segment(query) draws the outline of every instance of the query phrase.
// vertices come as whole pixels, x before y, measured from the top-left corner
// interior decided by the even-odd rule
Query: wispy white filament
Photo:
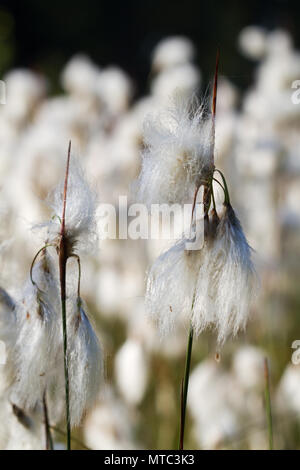
[[[251,250],[247,242],[239,222],[232,208],[227,206],[220,220],[213,239],[208,239],[201,250],[185,251],[185,240],[182,240],[158,258],[152,267],[148,276],[146,298],[146,306],[149,313],[157,322],[163,335],[172,330],[176,321],[185,318],[189,318],[196,334],[209,327],[216,329],[218,336],[218,341],[221,345],[230,334],[234,335],[246,326],[250,302],[254,292],[256,276],[251,258]]]
[[[177,96],[172,107],[170,107],[166,113],[162,113],[156,116],[147,116],[144,125],[144,138],[146,149],[142,156],[142,169],[136,184],[137,198],[147,204],[160,203],[181,203],[190,202],[192,193],[199,184],[209,176],[212,170],[211,157],[212,147],[211,120],[205,120],[204,107],[183,99]]]
[[[83,301],[77,298],[73,303],[72,313],[69,317],[68,322],[68,334],[69,338],[68,353],[69,376],[70,382],[70,406],[71,424],[74,426],[79,424],[87,408],[92,406],[95,401],[99,391],[103,368],[102,367],[102,355],[99,342],[96,334],[90,322],[84,309]]]
[[[96,207],[96,197],[86,181],[82,171],[78,164],[71,161],[68,180],[67,197],[65,220],[65,232],[69,243],[74,251],[85,251],[91,248],[97,238],[96,231],[95,213]],[[49,243],[53,242],[57,242],[60,233],[62,212],[63,208],[63,197],[64,179],[50,196],[50,203],[54,211],[54,214],[51,221],[48,225],[49,232],[48,237]]]

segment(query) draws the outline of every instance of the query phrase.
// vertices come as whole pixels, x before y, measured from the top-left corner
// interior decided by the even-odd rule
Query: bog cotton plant
[[[146,305],[149,313],[157,322],[163,335],[169,333],[178,319],[187,318],[191,324],[187,354],[187,363],[182,394],[182,416],[180,445],[183,449],[184,425],[189,371],[193,337],[194,333],[198,334],[208,327],[214,328],[217,332],[219,345],[222,345],[228,336],[245,327],[248,315],[249,305],[253,292],[255,278],[250,249],[240,223],[231,205],[227,184],[224,176],[214,165],[215,114],[216,106],[218,58],[217,59],[212,108],[212,115],[209,119],[205,115],[203,105],[196,109],[189,103],[176,102],[174,108],[161,118],[149,118],[145,124],[145,139],[146,149],[143,155],[142,168],[137,184],[139,197],[147,203],[180,203],[193,202],[192,229],[195,224],[195,209],[198,191],[203,187],[204,229],[204,243],[201,249],[189,249],[184,237],[155,261],[148,275],[146,295]],[[223,208],[217,211],[214,194],[214,181],[222,187],[224,194]]]
[[[74,163],[70,169],[70,145],[69,147],[66,175],[63,183],[52,193],[52,206],[55,212],[50,222],[42,225],[47,228],[45,246],[36,254],[31,267],[30,276],[17,300],[10,320],[13,324],[14,343],[10,348],[14,369],[14,379],[10,389],[11,400],[25,410],[31,411],[42,403],[46,412],[48,402],[50,414],[55,419],[61,419],[62,404],[65,400],[67,428],[67,446],[70,450],[71,427],[79,424],[87,408],[92,405],[99,391],[102,367],[101,351],[96,334],[88,318],[86,307],[80,296],[80,282],[81,268],[79,254],[83,249],[89,249],[95,238],[95,199],[85,180],[81,171]],[[67,262],[73,256],[77,262],[79,275],[77,291],[67,294],[66,271]],[[47,443],[51,442],[49,423],[45,416],[47,431]],[[53,255],[58,254],[58,271]],[[10,305],[5,295],[6,311]],[[68,283],[68,290],[72,287],[72,283]]]

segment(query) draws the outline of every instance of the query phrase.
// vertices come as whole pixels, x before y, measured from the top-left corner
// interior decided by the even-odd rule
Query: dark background
[[[149,70],[151,52],[156,43],[162,38],[168,35],[180,34],[189,36],[197,46],[199,63],[206,81],[212,74],[217,46],[221,49],[221,72],[243,89],[252,81],[253,64],[239,54],[237,46],[237,35],[244,26],[254,24],[268,28],[283,27],[291,32],[297,46],[300,38],[300,2],[261,0],[244,1],[240,0],[221,1],[211,0],[125,0],[121,1],[87,0],[78,2],[67,0],[31,0],[19,1],[0,1],[0,75],[12,67],[25,66],[45,73],[50,79],[53,91],[57,92],[59,87],[59,72],[68,59],[75,53],[85,52],[99,65],[118,64],[134,78],[138,94],[145,92]]]

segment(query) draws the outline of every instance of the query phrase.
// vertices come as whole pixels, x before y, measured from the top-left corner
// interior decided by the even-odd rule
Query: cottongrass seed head
[[[32,409],[42,398],[45,390],[51,387],[56,380],[55,374],[61,360],[60,355],[61,346],[60,331],[61,327],[60,318],[57,312],[58,291],[55,285],[50,273],[45,265],[44,258],[34,266],[33,273],[36,284],[32,283],[31,279],[27,280],[20,294],[16,309],[16,321],[17,337],[13,353],[16,374],[15,382],[12,386],[11,395],[13,402],[27,409]],[[50,287],[48,291],[41,290],[48,282]]]
[[[68,244],[69,254],[82,251],[85,252],[91,250],[97,238],[96,221],[95,215],[96,207],[96,196],[86,181],[83,171],[77,161],[71,160],[68,178],[68,186],[66,207],[65,220],[65,234]],[[49,202],[54,212],[52,219],[47,225],[48,229],[48,243],[59,244],[61,225],[61,218],[63,210],[63,206],[64,180],[62,180],[55,190],[49,195]]]
[[[192,194],[196,187],[200,186],[201,182],[206,180],[213,170],[211,161],[212,145],[212,129],[211,120],[207,119],[204,105],[198,105],[197,101],[184,99],[178,95],[173,99],[173,104],[166,111],[154,116],[149,115],[146,119],[144,125],[144,137],[145,149],[142,155],[142,167],[139,177],[134,186],[137,195],[137,199],[149,205],[156,203],[184,203],[189,201]]]
[[[177,320],[189,319],[196,334],[200,334],[205,328],[213,328],[217,331],[219,345],[222,345],[230,334],[234,335],[246,325],[250,302],[255,291],[256,277],[251,257],[251,249],[248,244],[239,222],[231,206],[226,206],[213,236],[206,240],[201,250],[186,250],[186,239],[181,240],[158,258],[154,263],[148,274],[146,296],[146,307],[149,314],[158,324],[160,331],[163,336],[173,330]]]
[[[81,298],[73,298],[68,301],[70,314],[68,320],[68,333],[69,337],[68,352],[68,359],[70,386],[70,404],[71,426],[79,425],[86,410],[93,405],[98,395],[103,372],[103,365],[101,348],[96,334],[91,324],[86,312],[86,307]]]

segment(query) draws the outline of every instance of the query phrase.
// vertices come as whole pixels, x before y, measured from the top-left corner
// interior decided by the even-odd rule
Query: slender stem
[[[224,175],[219,169],[215,169],[215,172],[218,172],[220,175],[222,179],[224,186],[225,199],[225,203],[229,205],[230,205],[230,198],[227,183]]]
[[[30,277],[32,284],[36,286],[36,282],[33,279],[33,269],[36,261],[40,253],[46,249],[47,247],[54,246],[53,244],[47,244],[40,248],[34,257],[30,268]]]
[[[188,390],[190,370],[191,358],[192,353],[193,337],[193,328],[194,327],[190,326],[187,349],[186,358],[184,377],[182,384],[181,403],[181,414],[180,433],[179,446],[179,450],[183,450],[184,446],[184,435],[185,427],[186,409]]]
[[[69,382],[68,357],[67,321],[66,320],[66,268],[68,256],[67,243],[65,232],[65,219],[67,195],[67,191],[69,168],[71,146],[71,142],[69,142],[67,164],[65,178],[63,200],[63,207],[61,223],[61,227],[59,251],[59,262],[60,282],[61,298],[62,318],[63,340],[64,364],[65,386],[66,416],[67,450],[71,450],[71,434],[70,415]]]
[[[213,207],[216,212],[216,205],[213,186],[213,181],[211,181],[210,186],[211,194],[213,203]]]
[[[215,127],[216,113],[217,93],[218,77],[219,57],[219,49],[217,50],[216,61],[215,69],[214,82],[213,88],[212,107],[212,162],[214,165],[214,161],[215,141]]]
[[[92,450],[81,441],[73,436],[72,437],[72,441],[75,443],[79,444],[83,449],[88,450]],[[57,427],[53,425],[50,425],[50,429],[51,429],[55,432],[63,436],[66,436],[66,433],[64,431]]]
[[[46,450],[53,450],[53,442],[50,427],[49,422],[48,411],[46,395],[46,390],[44,391],[43,400],[43,408],[44,418],[45,432]]]
[[[269,450],[273,450],[273,431],[272,412],[271,403],[270,386],[269,367],[267,358],[265,358],[264,363],[265,386],[265,401],[266,413],[268,430],[269,444]]]

